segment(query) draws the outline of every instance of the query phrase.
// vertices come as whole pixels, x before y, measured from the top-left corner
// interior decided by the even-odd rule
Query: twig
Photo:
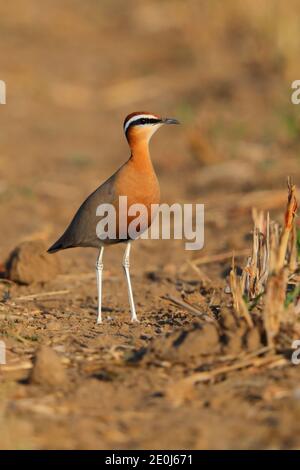
[[[288,245],[289,237],[293,230],[294,221],[297,209],[297,200],[295,194],[296,188],[294,184],[293,186],[289,177],[288,182],[288,201],[286,210],[285,215],[285,222],[283,231],[281,236],[278,255],[277,261],[276,272],[278,272],[284,267],[285,261]]]
[[[208,264],[226,260],[232,258],[233,254],[234,254],[235,259],[237,257],[241,257],[249,255],[250,250],[249,249],[246,249],[235,252],[231,251],[213,255],[209,255],[199,258],[192,260],[193,264],[198,265]]]
[[[211,283],[211,279],[199,269],[199,267],[193,262],[189,260],[188,259],[187,264],[198,276],[203,283]]]
[[[267,356],[260,358],[256,357],[262,354],[262,349],[257,350],[259,351],[253,353],[253,356],[242,360],[230,365],[218,367],[210,371],[196,373],[186,378],[182,379],[182,383],[194,385],[198,382],[203,382],[211,380],[211,379],[228,372],[246,368],[251,366],[260,367],[267,364],[276,362],[283,357],[277,354],[271,356]]]
[[[241,360],[229,365],[226,365],[218,367],[209,371],[195,373],[189,376],[169,385],[166,391],[169,398],[175,406],[179,406],[190,396],[195,384],[201,382],[207,382],[223,374],[237,370],[240,370],[251,366],[260,367],[266,365],[272,366],[273,365],[283,365],[287,363],[287,360],[280,355],[273,354],[272,356],[257,357],[264,353],[272,350],[272,348],[264,347],[252,352]]]
[[[14,300],[18,301],[29,300],[34,300],[34,299],[43,297],[60,295],[64,295],[70,292],[69,290],[58,290],[60,291],[55,291],[43,292],[35,294],[32,294],[25,296],[18,297]]]
[[[203,382],[211,380],[213,378],[228,372],[246,368],[251,366],[260,367],[269,363],[276,362],[283,357],[279,355],[272,355],[274,356],[269,356],[261,358],[252,358],[240,361],[234,364],[217,368],[211,371],[207,372],[200,372],[191,376],[186,379],[187,383],[194,384],[198,382]]]
[[[232,261],[232,268],[230,272],[230,287],[233,299],[234,307],[237,314],[244,317],[250,329],[254,326],[252,318],[250,314],[246,303],[243,297],[243,295],[241,283],[236,273],[234,263],[234,258]]]
[[[209,322],[213,322],[216,323],[215,319],[207,314],[202,312],[195,307],[182,300],[178,299],[177,298],[169,294],[162,297],[162,298],[171,302],[178,306],[182,307],[187,310],[191,312],[201,316],[201,318],[202,318]]]
[[[9,364],[0,365],[0,372],[12,372],[20,370],[28,370],[32,368],[33,366],[32,362],[30,361],[24,361],[23,363],[13,364],[7,365]]]

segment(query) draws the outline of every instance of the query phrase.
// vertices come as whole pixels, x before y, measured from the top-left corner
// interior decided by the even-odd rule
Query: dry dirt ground
[[[250,332],[243,320],[233,314],[231,294],[225,294],[231,259],[200,265],[196,271],[189,261],[221,253],[250,251],[252,206],[271,211],[272,217],[281,221],[286,199],[285,178],[290,174],[299,187],[300,113],[290,102],[290,83],[296,76],[299,45],[291,32],[297,30],[296,13],[282,2],[274,2],[274,10],[263,2],[131,1],[89,1],[17,1],[0,5],[1,44],[1,79],[7,83],[7,104],[0,107],[0,260],[3,268],[9,253],[23,240],[42,240],[46,247],[58,237],[83,199],[127,159],[128,149],[122,134],[122,122],[125,115],[140,108],[179,118],[184,125],[161,130],[152,141],[153,160],[162,188],[162,201],[205,203],[205,248],[200,252],[187,252],[182,241],[136,241],[132,251],[132,278],[140,324],[130,324],[125,282],[121,266],[123,246],[107,249],[104,262],[104,323],[96,326],[96,285],[94,276],[95,250],[86,249],[71,250],[54,256],[59,260],[58,273],[50,280],[39,282],[39,268],[28,261],[28,270],[33,270],[37,281],[26,285],[4,279],[0,280],[0,334],[7,347],[7,366],[0,366],[0,448],[53,449],[117,449],[300,448],[300,367],[290,364],[288,344],[281,355],[265,350],[265,337],[259,325]],[[189,382],[188,378],[202,372],[199,380]],[[173,300],[186,302],[195,308],[175,304]],[[238,264],[244,265],[246,257],[237,257]]]

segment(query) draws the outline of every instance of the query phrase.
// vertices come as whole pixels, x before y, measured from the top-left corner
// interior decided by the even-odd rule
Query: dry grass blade
[[[256,298],[264,292],[269,272],[269,263],[270,255],[269,251],[270,229],[269,213],[265,218],[264,212],[253,209],[252,214],[254,225],[253,235],[252,254],[248,261],[246,268],[244,270],[244,291],[248,298],[251,300]]]
[[[279,332],[281,324],[285,319],[285,311],[286,295],[289,278],[297,269],[297,240],[295,222],[295,218],[297,207],[297,202],[295,194],[296,188],[288,178],[288,199],[285,214],[285,222],[282,232],[278,223],[270,221],[269,214],[265,215],[262,211],[253,210],[252,214],[254,223],[252,253],[243,272],[241,278],[237,276],[233,268],[230,274],[230,283],[234,306],[237,313],[244,316],[249,326],[253,323],[245,300],[245,296],[254,306],[261,297],[264,303],[263,321],[269,345],[274,344],[276,336]]]
[[[289,270],[292,274],[293,273],[297,270],[298,266],[298,257],[297,236],[297,228],[295,223],[294,222],[293,227],[293,228],[290,234],[290,253],[289,266]]]
[[[226,261],[227,259],[231,259],[233,255],[232,251],[222,253],[213,255],[209,255],[197,258],[192,261],[195,265],[199,266],[200,265],[213,263],[217,262]],[[249,255],[249,249],[246,249],[234,252],[234,256],[235,258]]]
[[[281,236],[277,261],[276,271],[278,272],[284,267],[287,253],[288,253],[288,244],[290,235],[293,231],[294,221],[297,209],[297,202],[295,194],[296,189],[295,185],[292,185],[290,179],[288,179],[288,201],[286,210],[285,215],[285,223],[282,235]]]
[[[181,307],[191,312],[200,316],[200,317],[208,322],[212,322],[216,323],[215,319],[207,314],[202,312],[195,307],[180,299],[175,298],[171,295],[167,295],[162,297],[162,298],[171,302],[176,305]]]
[[[285,307],[284,307],[286,294],[286,290],[288,279],[288,273],[287,269],[283,269],[278,273],[270,277],[268,282],[264,308],[263,317],[265,329],[267,336],[268,344],[273,344],[275,338],[279,331],[281,322],[283,320]]]
[[[0,365],[0,372],[4,372],[5,373],[9,372],[13,372],[21,370],[28,370],[32,369],[33,365],[31,361],[24,361],[24,362],[13,364],[9,364]]]
[[[285,215],[285,224],[280,239],[273,242],[272,251],[273,249],[272,260],[272,272],[267,284],[267,291],[265,300],[264,317],[264,323],[268,341],[268,344],[273,344],[280,329],[280,325],[284,321],[285,313],[285,303],[289,274],[289,268],[297,269],[297,263],[295,227],[295,218],[297,207],[297,202],[295,194],[295,185],[292,185],[290,179],[288,179],[288,200]]]
[[[25,296],[18,297],[14,300],[19,301],[34,300],[40,298],[52,296],[58,296],[67,294],[71,291],[67,290],[59,290],[57,291],[42,292],[40,293],[27,295]]]
[[[281,358],[283,357],[277,354],[273,354],[262,357],[257,357],[267,352],[271,352],[272,349],[268,348],[261,348],[248,356],[232,364],[217,367],[209,371],[198,372],[180,380],[170,385],[167,390],[167,396],[172,401],[175,406],[179,406],[188,398],[192,396],[194,385],[201,382],[208,382],[224,374],[238,370],[240,370],[251,367],[258,368],[265,366],[281,366],[286,364],[288,360]]]
[[[273,356],[268,356],[260,358],[255,357],[239,361],[233,364],[220,367],[214,369],[210,371],[200,372],[193,375],[185,379],[186,383],[193,384],[193,385],[199,382],[205,382],[210,380],[218,376],[232,371],[239,370],[252,366],[253,367],[260,367],[271,363],[276,362],[283,357],[279,355],[271,355]]]
[[[241,279],[237,276],[234,265],[234,258],[232,261],[232,268],[230,274],[230,284],[231,292],[233,297],[234,307],[237,314],[245,318],[249,328],[253,328],[253,321],[249,313],[248,308],[245,301],[243,297],[243,293],[242,288]]]
[[[187,264],[195,273],[196,273],[199,278],[204,284],[208,284],[211,283],[211,279],[205,274],[203,272],[196,264],[189,260],[188,259]]]

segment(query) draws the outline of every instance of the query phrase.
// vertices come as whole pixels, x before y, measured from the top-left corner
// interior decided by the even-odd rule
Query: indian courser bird
[[[147,208],[148,216],[145,225],[140,230],[140,234],[152,224],[151,205],[160,203],[160,189],[157,177],[154,170],[149,151],[149,142],[153,134],[163,125],[179,124],[178,120],[171,118],[162,118],[158,115],[147,112],[135,112],[128,115],[124,122],[124,130],[131,152],[129,159],[107,180],[92,193],[81,205],[64,233],[48,250],[49,254],[62,250],[77,247],[94,247],[99,249],[96,265],[97,288],[98,294],[98,308],[97,323],[102,323],[102,289],[103,255],[105,246],[122,242],[127,243],[123,259],[123,266],[126,278],[131,315],[131,321],[138,321],[135,308],[130,277],[130,253],[132,237],[128,236],[121,238],[117,235],[120,231],[116,230],[116,236],[102,239],[96,231],[99,218],[96,213],[98,207],[102,204],[111,204],[115,209],[117,222],[119,218],[119,196],[127,196],[127,207],[136,204],[142,204]],[[128,226],[131,220],[127,213],[125,216]]]

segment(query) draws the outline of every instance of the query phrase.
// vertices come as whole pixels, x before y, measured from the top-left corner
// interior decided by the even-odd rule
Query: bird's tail
[[[71,246],[66,246],[61,239],[58,239],[53,245],[48,248],[47,252],[51,254],[61,250],[69,248]]]

